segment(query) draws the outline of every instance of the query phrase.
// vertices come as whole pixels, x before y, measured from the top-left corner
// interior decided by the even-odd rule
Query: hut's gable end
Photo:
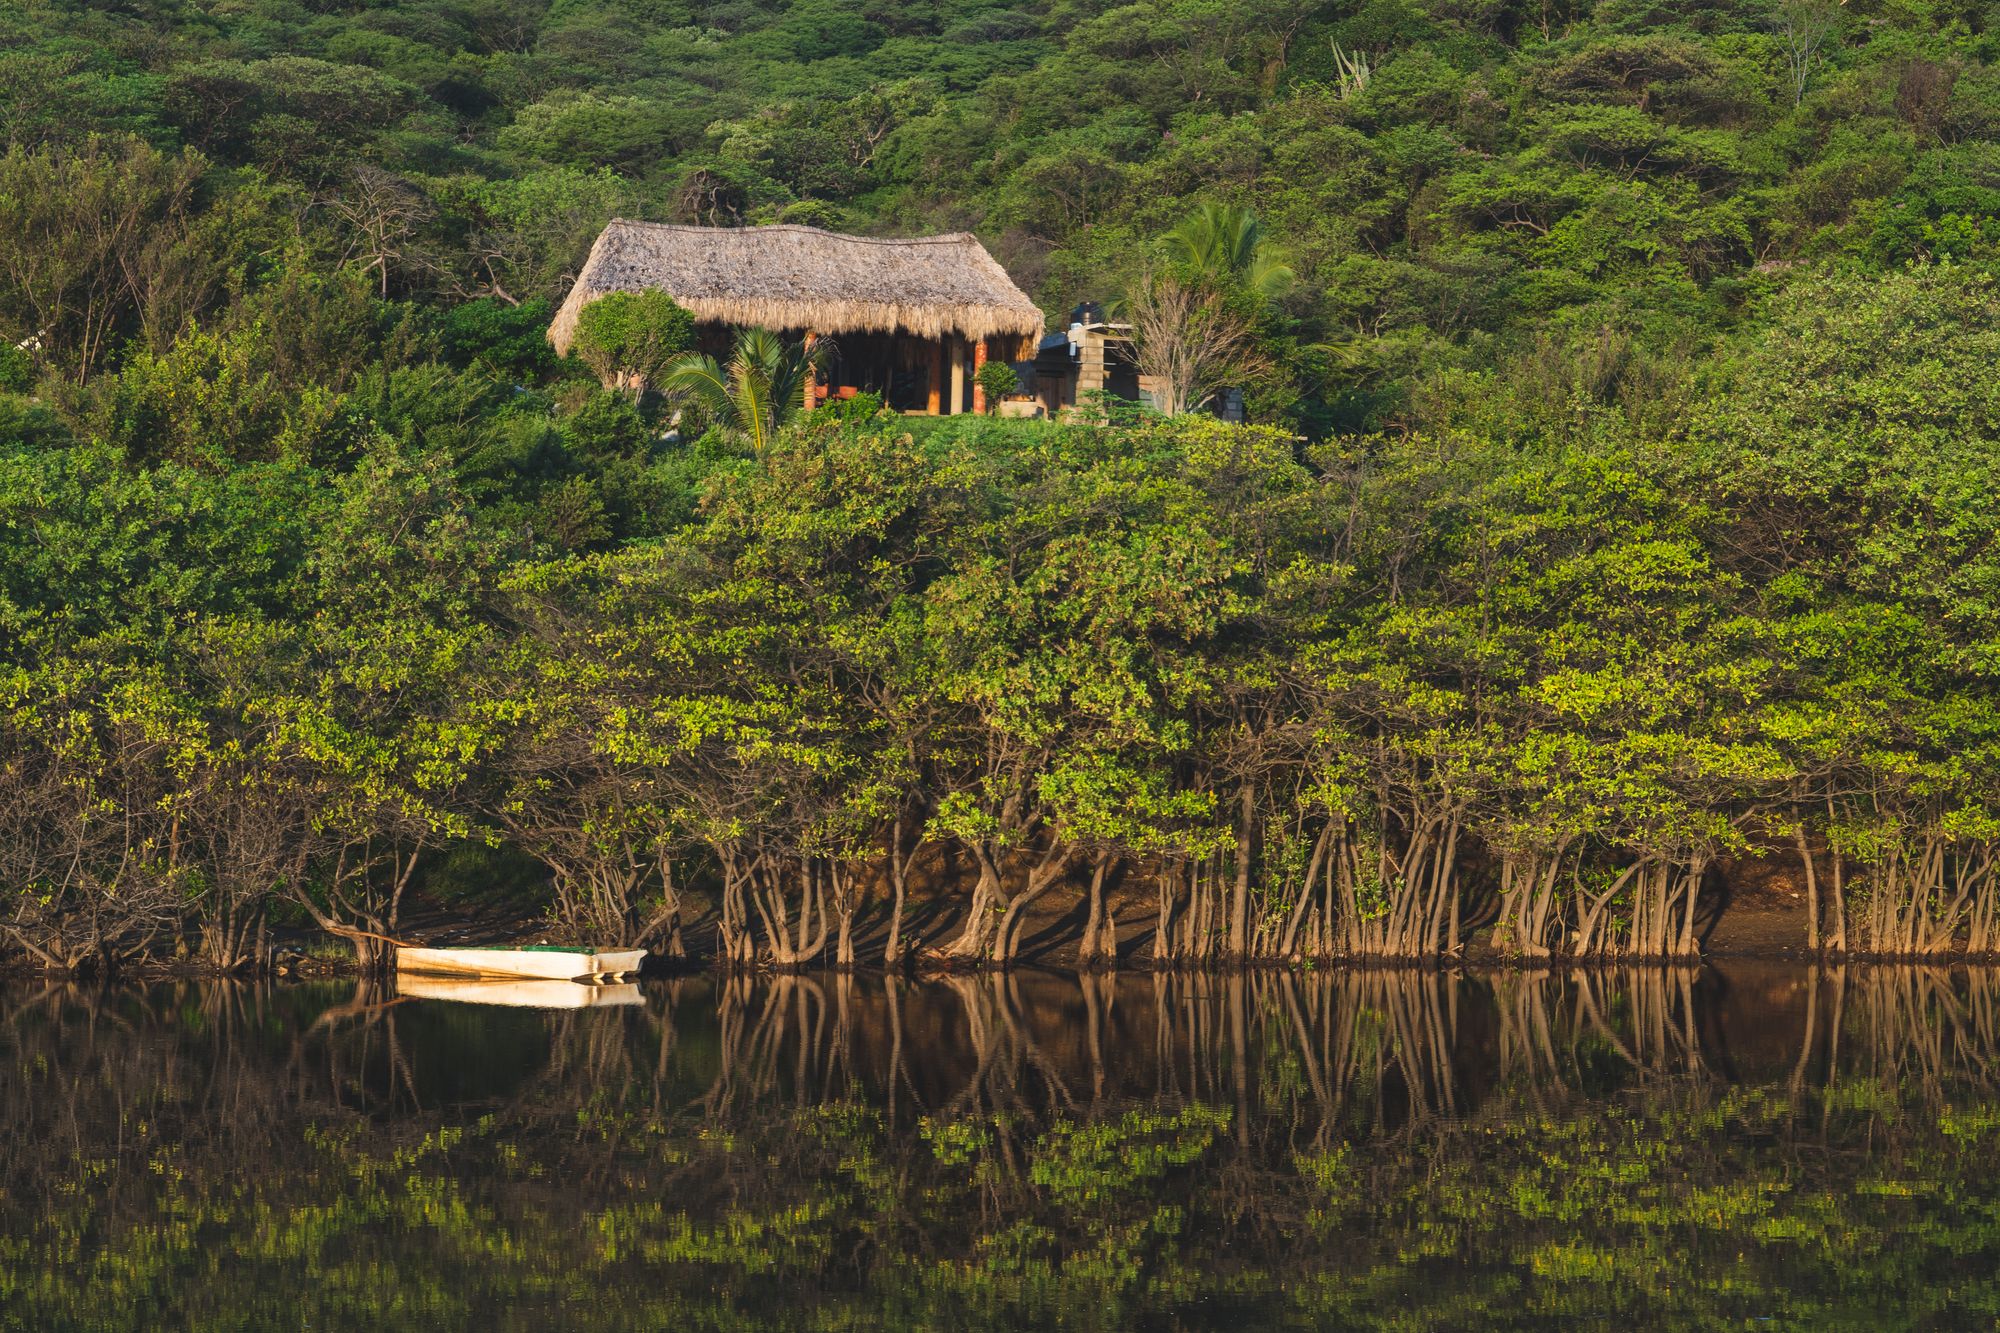
[[[1042,313],[971,234],[903,240],[854,237],[792,225],[736,229],[686,227],[615,219],[604,229],[548,333],[558,351],[567,354],[581,308],[598,297],[617,291],[663,290],[704,322],[828,334],[901,332],[928,339],[1033,339],[1043,330]]]

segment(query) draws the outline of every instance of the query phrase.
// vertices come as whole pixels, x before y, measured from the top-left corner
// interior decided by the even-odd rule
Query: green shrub
[[[484,298],[453,306],[443,316],[442,331],[446,352],[453,363],[465,368],[478,363],[519,380],[531,380],[553,368],[554,356],[545,336],[552,311],[548,301],[536,298],[511,306],[495,298]]]
[[[694,317],[664,292],[648,291],[636,293],[620,292],[605,295],[583,307],[578,319],[571,353],[583,360],[607,388],[630,387],[641,389],[658,378],[667,363],[694,347]]]
[[[864,422],[872,419],[882,411],[883,403],[880,395],[869,392],[860,392],[847,399],[834,398],[821,405],[815,412],[815,419],[844,423]]]
[[[977,384],[984,392],[989,409],[1017,389],[1020,377],[1010,364],[1000,361],[989,361],[979,369],[975,377]]]
[[[28,352],[10,344],[0,343],[0,391],[16,393],[23,393],[33,386],[34,370],[32,358]]]

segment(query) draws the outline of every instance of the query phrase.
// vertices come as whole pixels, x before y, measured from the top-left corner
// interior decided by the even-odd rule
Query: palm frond
[[[802,405],[805,381],[818,357],[790,344],[769,329],[755,328],[740,330],[726,366],[705,355],[683,357],[668,368],[662,379],[662,391],[694,398],[713,420],[748,443],[755,454],[762,457],[781,428]]]
[[[1273,299],[1284,294],[1296,282],[1294,272],[1271,251],[1265,230],[1253,211],[1239,206],[1205,201],[1165,237],[1167,251],[1177,262],[1214,279],[1238,279],[1262,296]]]
[[[698,353],[683,356],[668,365],[662,376],[660,387],[665,396],[692,397],[709,416],[718,420],[726,420],[731,414],[730,387],[727,375],[723,368],[713,357]]]

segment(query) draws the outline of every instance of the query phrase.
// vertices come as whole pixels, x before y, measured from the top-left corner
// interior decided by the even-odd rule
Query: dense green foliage
[[[728,961],[855,961],[858,921],[899,961],[912,883],[948,900],[958,959],[1013,960],[1028,912],[1074,902],[1089,959],[1113,938],[1108,894],[1155,904],[1154,957],[1440,956],[1481,941],[1522,956],[1688,954],[1716,867],[1783,856],[1807,883],[1806,944],[1887,954],[2000,948],[2000,746],[1993,244],[1985,140],[1994,88],[1980,16],[1919,8],[1354,5],[872,6],[416,0],[396,6],[16,5],[0,29],[0,888],[6,941],[48,967],[74,968],[187,950],[227,967],[265,959],[269,924],[309,917],[373,955],[426,866],[454,848],[506,845],[544,867],[554,928],[679,948],[687,911],[712,909]],[[870,230],[976,226],[1044,303],[1116,297],[1241,341],[1253,428],[1121,413],[1117,425],[898,421],[859,401],[800,412],[800,350],[750,329],[727,364],[692,356],[686,314],[651,296],[595,303],[561,363],[541,335],[590,238],[613,212],[729,225],[785,218]],[[1220,384],[1211,365],[1185,375],[1190,404]]]
[[[11,161],[0,197],[0,327],[13,341],[38,331],[57,365],[97,365],[134,333],[153,348],[242,287],[265,284],[273,256],[292,248],[362,267],[379,294],[425,300],[558,300],[591,237],[611,214],[729,225],[780,220],[905,233],[975,227],[1047,309],[1114,296],[1157,262],[1228,251],[1233,229],[1167,239],[1199,202],[1233,224],[1252,208],[1275,249],[1254,277],[1275,302],[1261,326],[1274,361],[1252,413],[1321,430],[1402,422],[1538,435],[1573,431],[1577,414],[1611,403],[1658,419],[1705,346],[1745,321],[1803,265],[1887,269],[1913,259],[1987,259],[2000,242],[1990,160],[2000,92],[1983,10],[1822,0],[1726,0],[1697,4],[1224,0],[835,2],[825,0],[401,0],[387,5],[31,0],[0,15],[0,138],[41,158]],[[129,259],[112,283],[65,302],[53,294],[107,247]],[[96,182],[98,165],[125,158],[136,179],[115,189]],[[136,308],[109,312],[113,286]]]
[[[855,922],[893,911],[884,957],[899,958],[910,874],[948,875],[959,958],[1012,961],[1028,907],[1052,894],[1088,913],[1085,956],[1104,950],[1107,884],[1156,902],[1153,958],[1436,956],[1484,939],[1523,956],[1690,954],[1712,866],[1777,855],[1811,879],[1810,943],[1853,953],[1992,952],[1999,923],[2000,753],[1993,696],[1991,335],[1997,288],[1976,268],[1802,284],[1755,345],[1717,361],[1682,433],[1528,451],[1462,434],[1303,444],[1278,432],[1188,417],[1115,427],[946,419],[916,439],[895,419],[813,414],[781,433],[661,444],[622,395],[525,389],[444,415],[494,382],[438,350],[357,371],[346,394],[277,391],[271,333],[192,334],[47,409],[16,407],[0,482],[0,614],[8,628],[4,860],[12,939],[51,965],[109,963],[189,931],[218,964],[259,956],[249,937],[285,901],[334,930],[389,931],[416,865],[455,841],[507,842],[547,867],[556,928],[680,947],[684,900],[713,906],[727,961],[856,962]]]

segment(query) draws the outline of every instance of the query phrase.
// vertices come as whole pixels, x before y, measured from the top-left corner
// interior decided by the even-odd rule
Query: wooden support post
[[[816,370],[810,365],[810,359],[816,344],[818,336],[815,331],[807,330],[804,336],[803,345],[803,354],[809,360],[804,377],[803,394],[803,409],[807,412],[815,411],[819,401]]]
[[[950,345],[950,362],[951,366],[948,415],[964,413],[966,403],[964,391],[966,375],[964,350],[955,338]]]
[[[987,410],[984,389],[978,378],[978,374],[987,362],[987,341],[982,337],[974,342],[974,352],[973,410],[975,414],[984,414]]]
[[[928,414],[934,416],[940,415],[943,373],[946,343],[943,338],[932,343],[930,350],[927,407]]]

